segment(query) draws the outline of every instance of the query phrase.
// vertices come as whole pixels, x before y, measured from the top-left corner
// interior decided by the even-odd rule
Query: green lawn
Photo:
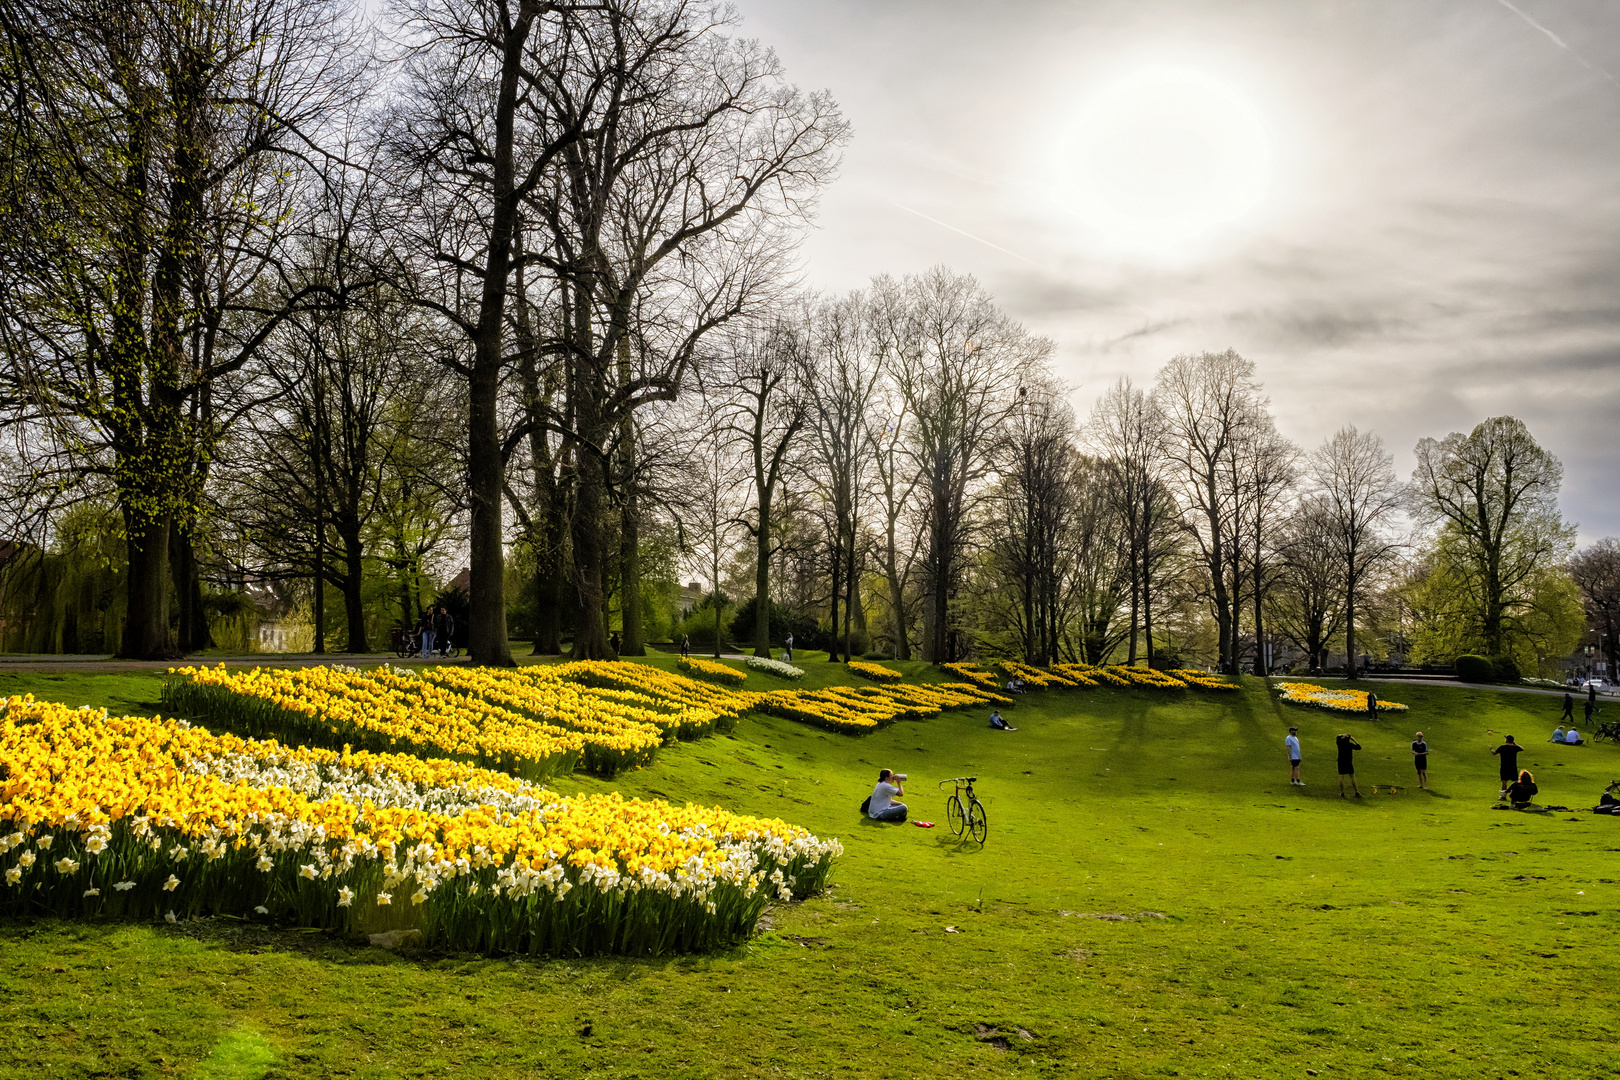
[[[956,713],[855,739],[772,718],[745,718],[733,736],[664,748],[654,766],[603,782],[579,774],[555,785],[567,791],[617,790],[783,817],[846,843],[829,895],[772,911],[772,926],[747,946],[717,955],[649,960],[533,961],[394,954],[309,935],[217,920],[176,926],[0,924],[0,1076],[465,1076],[522,1077],[1215,1076],[1606,1077],[1613,1074],[1619,821],[1586,814],[1493,812],[1497,771],[1487,749],[1509,731],[1525,742],[1546,802],[1586,808],[1620,771],[1620,746],[1556,748],[1542,742],[1558,717],[1558,699],[1432,686],[1386,688],[1412,712],[1374,722],[1277,704],[1256,679],[1241,694],[1051,691],[1004,710],[1018,733],[991,732],[980,713]],[[135,710],[157,700],[153,675],[3,675],[0,690]],[[983,851],[950,836],[936,780],[976,772],[992,823]],[[906,799],[935,829],[869,824],[854,812],[884,765],[910,773]],[[1338,798],[1330,736],[1346,729],[1361,740],[1362,801]],[[1302,727],[1307,788],[1290,787],[1281,742],[1289,722]],[[1431,743],[1431,794],[1415,790],[1407,743],[1420,727]],[[806,659],[809,686],[840,677],[830,665]]]

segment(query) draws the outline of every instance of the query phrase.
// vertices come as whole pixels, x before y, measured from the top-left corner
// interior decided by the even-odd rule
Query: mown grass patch
[[[577,774],[553,782],[562,791],[622,791],[784,818],[846,843],[829,895],[774,910],[774,926],[747,945],[701,957],[550,962],[396,953],[219,920],[168,927],[0,923],[0,1063],[0,1075],[187,1075],[227,1031],[255,1030],[278,1052],[274,1076],[450,1074],[559,1077],[868,1076],[928,1072],[965,1076],[1296,1077],[1307,1075],[1607,1077],[1611,1072],[1620,822],[1585,814],[1524,815],[1490,810],[1498,785],[1489,747],[1510,731],[1526,744],[1546,801],[1587,806],[1620,770],[1620,747],[1546,745],[1559,699],[1442,687],[1400,687],[1409,714],[1374,722],[1284,706],[1255,679],[1239,694],[1103,689],[1035,692],[1002,709],[1019,732],[991,732],[981,709],[898,723],[859,740],[756,714],[729,736],[668,747],[653,766],[604,780]],[[867,824],[854,811],[884,765],[906,771],[914,816],[944,822],[939,778],[976,773],[993,825],[983,851],[936,829]],[[1332,734],[1349,729],[1366,749],[1357,758],[1365,800],[1340,800],[1332,772]],[[1303,728],[1306,789],[1290,788],[1281,739],[1290,723]],[[1429,737],[1432,794],[1416,792],[1408,743],[1418,728]]]

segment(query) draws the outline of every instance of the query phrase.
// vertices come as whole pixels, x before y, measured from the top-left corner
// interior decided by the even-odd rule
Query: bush
[[[1491,660],[1484,656],[1473,654],[1464,654],[1457,657],[1454,663],[1456,677],[1462,682],[1492,682],[1496,676]]]
[[[1490,659],[1494,680],[1505,683],[1516,683],[1521,681],[1521,672],[1515,660],[1507,656],[1495,656]]]
[[[827,635],[821,631],[815,618],[797,613],[773,601],[770,605],[770,642],[779,647],[790,631],[794,636],[796,649],[825,648]],[[756,615],[754,597],[749,597],[739,602],[730,629],[731,640],[746,649],[753,647]]]

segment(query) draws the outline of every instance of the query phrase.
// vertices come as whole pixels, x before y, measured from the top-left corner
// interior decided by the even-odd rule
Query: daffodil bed
[[[994,689],[998,684],[994,675],[977,667],[975,664],[963,662],[947,662],[939,665],[942,669],[954,675],[971,683],[984,687]]]
[[[1222,691],[1238,690],[1237,684],[1196,670],[1178,669],[1167,671],[1132,665],[1101,666],[1075,663],[1058,663],[1045,670],[1014,661],[1001,661],[995,666],[1008,677],[1021,679],[1029,688],[1116,686],[1121,688],[1174,689],[1192,688]]]
[[[30,696],[9,698],[0,725],[0,913],[170,919],[205,913],[261,915],[306,926],[352,931],[413,929],[443,948],[496,952],[648,955],[709,949],[747,937],[768,901],[800,898],[820,890],[842,845],[783,822],[611,794],[565,798],[511,776],[455,762],[389,754],[301,749],[204,731],[183,721],[130,717],[36,701]]]
[[[901,673],[874,663],[856,660],[849,660],[846,666],[849,672],[879,683],[898,682],[902,679]]]
[[[1331,689],[1313,684],[1297,682],[1283,682],[1276,684],[1283,701],[1295,704],[1354,714],[1368,715],[1368,692],[1349,689]],[[1408,711],[1408,705],[1379,698],[1377,702],[1377,711]]]
[[[676,664],[680,669],[698,677],[714,680],[730,686],[740,686],[746,681],[746,673],[717,662],[695,657],[682,656],[677,659]]]

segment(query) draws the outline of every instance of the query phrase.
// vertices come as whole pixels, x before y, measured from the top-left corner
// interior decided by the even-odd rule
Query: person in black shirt
[[[1571,694],[1567,692],[1564,696],[1563,711],[1560,720],[1566,719],[1573,720],[1573,699]]]
[[[1539,792],[1533,776],[1527,769],[1519,773],[1517,779],[1509,785],[1508,792],[1511,808],[1516,809],[1527,809],[1531,804],[1531,800]]]
[[[1370,719],[1377,719],[1378,700],[1374,692],[1368,691],[1366,701],[1368,714]]]
[[[451,648],[455,622],[453,617],[444,606],[440,606],[433,617],[433,624],[436,646],[441,655],[448,655]]]
[[[1503,744],[1493,749],[1492,754],[1499,757],[1499,775],[1501,783],[1499,798],[1505,797],[1509,786],[1517,777],[1517,757],[1523,748],[1517,743],[1512,735],[1507,735]]]
[[[1420,730],[1411,745],[1411,749],[1414,756],[1414,762],[1418,776],[1420,789],[1427,790],[1427,765],[1428,747],[1423,734]]]
[[[1355,780],[1353,758],[1353,751],[1361,749],[1359,743],[1347,732],[1336,737],[1339,781],[1341,797],[1345,797],[1345,780],[1347,775],[1356,798],[1362,797]]]

